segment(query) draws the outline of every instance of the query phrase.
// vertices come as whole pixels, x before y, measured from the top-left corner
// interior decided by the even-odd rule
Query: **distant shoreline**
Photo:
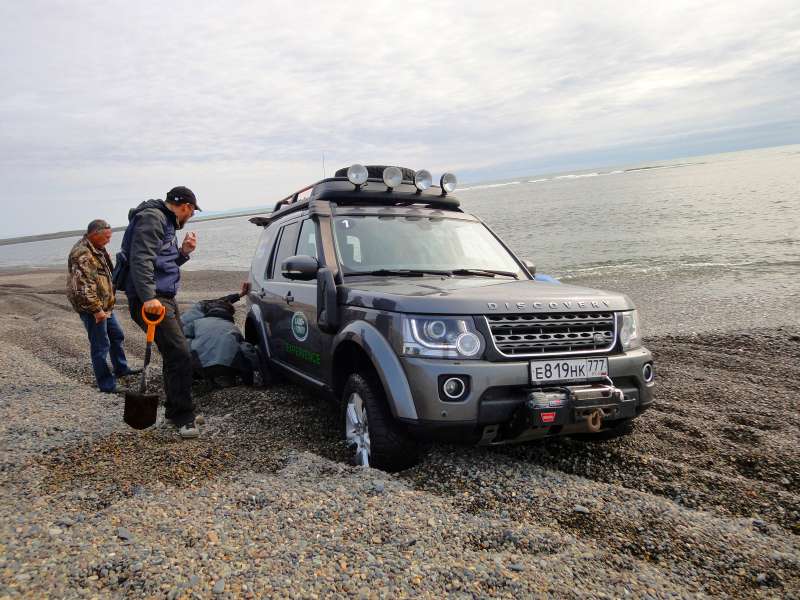
[[[0,239],[0,246],[26,243],[81,236],[86,232],[81,228],[80,230],[73,230],[56,232]],[[241,217],[255,215],[262,215],[271,211],[265,209],[261,210],[254,209],[236,213],[194,218],[193,223]],[[124,231],[127,226],[112,227],[112,232]]]

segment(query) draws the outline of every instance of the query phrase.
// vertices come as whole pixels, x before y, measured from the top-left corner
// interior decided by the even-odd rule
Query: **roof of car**
[[[414,206],[460,212],[460,201],[453,196],[444,194],[439,186],[432,186],[420,192],[413,183],[413,170],[403,169],[403,183],[394,188],[389,188],[382,179],[374,176],[378,170],[384,167],[368,166],[370,176],[365,184],[357,187],[338,171],[336,177],[323,179],[300,190],[277,202],[274,211],[267,216],[252,217],[249,221],[257,225],[264,226],[289,214],[308,208],[310,202],[329,202],[339,206],[353,205],[382,207],[391,206]]]

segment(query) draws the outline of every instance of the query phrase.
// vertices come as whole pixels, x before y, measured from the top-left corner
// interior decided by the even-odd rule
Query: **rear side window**
[[[284,227],[281,232],[281,236],[275,253],[272,262],[269,277],[267,278],[282,281],[286,280],[281,274],[281,264],[285,259],[295,255],[295,250],[297,243],[298,231],[300,226],[300,222],[295,222]]]

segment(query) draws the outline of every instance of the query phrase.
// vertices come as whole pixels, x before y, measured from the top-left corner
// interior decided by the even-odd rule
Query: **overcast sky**
[[[323,151],[328,169],[359,162],[455,171],[463,182],[585,167],[614,165],[800,141],[800,4],[797,0],[725,2],[574,2],[556,8],[556,3],[518,2],[233,2],[39,2],[0,3],[0,204],[0,237],[78,228],[100,215],[121,226],[128,208],[147,198],[162,197],[172,185],[191,186],[206,211],[266,204],[322,176]]]

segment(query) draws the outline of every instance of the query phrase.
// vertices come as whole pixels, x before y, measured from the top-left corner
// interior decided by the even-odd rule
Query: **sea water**
[[[770,314],[780,315],[779,321],[792,323],[800,313],[800,145],[796,145],[594,170],[535,175],[474,185],[464,185],[456,192],[465,210],[482,218],[520,257],[532,260],[539,270],[567,282],[588,283],[627,292],[640,304],[672,302],[673,318],[701,316],[705,309],[740,314],[749,326],[772,323]],[[247,270],[261,229],[249,222],[247,216],[190,224],[187,228],[198,233],[198,247],[186,269]],[[63,266],[74,239],[61,239],[0,246],[0,267],[31,266]],[[116,232],[108,249],[114,255],[122,234]],[[764,315],[752,315],[760,305]]]

